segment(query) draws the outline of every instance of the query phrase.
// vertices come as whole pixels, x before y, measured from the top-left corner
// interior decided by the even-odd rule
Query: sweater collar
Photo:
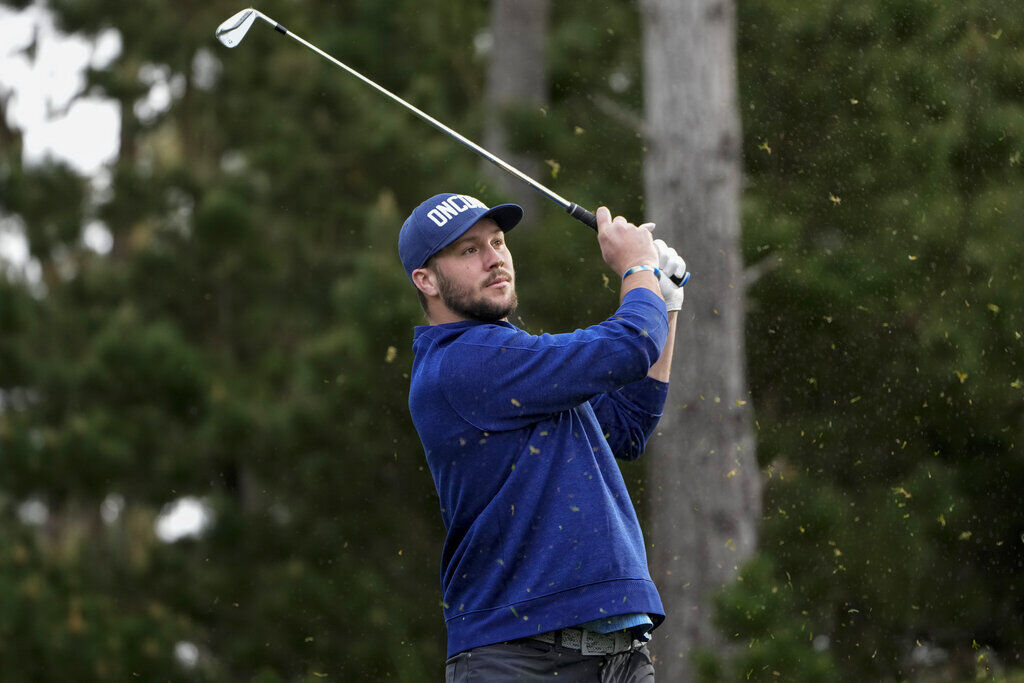
[[[460,333],[468,329],[475,327],[492,325],[504,327],[511,329],[519,329],[507,321],[487,322],[481,321],[468,320],[462,321],[432,325],[415,326],[413,338],[416,342],[421,336],[440,337]]]

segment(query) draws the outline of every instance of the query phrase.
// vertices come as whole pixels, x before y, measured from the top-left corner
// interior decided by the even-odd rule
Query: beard
[[[490,301],[481,296],[474,296],[470,290],[457,284],[446,278],[438,268],[435,272],[438,280],[438,289],[443,302],[450,310],[462,316],[472,320],[491,323],[500,321],[508,317],[516,308],[518,304],[517,296],[514,289],[514,280],[510,280],[512,291],[511,299],[506,303],[499,303]],[[491,284],[500,276],[512,277],[507,271],[500,271],[486,284]]]

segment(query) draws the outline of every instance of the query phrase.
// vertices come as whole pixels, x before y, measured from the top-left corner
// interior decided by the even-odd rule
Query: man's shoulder
[[[526,333],[511,325],[504,323],[452,323],[418,328],[413,347],[412,384],[428,383],[438,388],[442,385],[448,387],[473,378],[479,381],[482,375],[492,376],[495,356],[510,347],[518,345],[516,340]]]
[[[472,418],[486,401],[476,400],[495,386],[502,384],[508,364],[500,362],[504,350],[514,343],[515,336],[526,334],[512,325],[502,323],[451,323],[418,328],[414,344],[414,354],[410,385],[410,408],[415,423],[419,425],[431,421],[435,426],[450,424],[449,420],[457,418],[472,422]],[[474,397],[467,406],[467,397]]]

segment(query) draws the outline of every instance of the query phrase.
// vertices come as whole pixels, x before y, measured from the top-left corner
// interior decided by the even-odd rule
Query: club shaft
[[[514,176],[557,204],[572,216],[595,231],[597,230],[597,220],[593,213],[582,207],[569,201],[474,142],[403,99],[314,45],[257,10],[250,9],[259,18],[268,23],[277,31],[295,40],[408,110],[440,131],[471,149],[485,159],[499,168]],[[690,273],[686,273],[681,277],[672,277],[673,282],[681,286],[686,284],[690,277]]]
[[[572,203],[482,147],[405,100],[319,48],[261,13],[257,13],[259,17],[273,25],[276,30],[300,43],[376,90],[407,109],[442,132],[462,143],[493,164],[531,186],[536,190],[568,211]]]

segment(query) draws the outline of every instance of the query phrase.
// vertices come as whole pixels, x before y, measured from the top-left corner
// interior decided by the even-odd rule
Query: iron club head
[[[232,48],[236,46],[241,42],[259,14],[257,11],[251,8],[247,8],[234,15],[225,21],[216,29],[215,34],[217,39],[228,48]]]

